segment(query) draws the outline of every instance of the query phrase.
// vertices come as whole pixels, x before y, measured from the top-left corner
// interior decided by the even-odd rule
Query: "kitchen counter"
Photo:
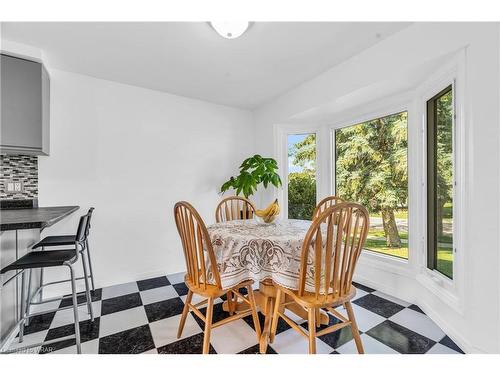
[[[16,209],[6,209],[0,210],[0,231],[16,230],[23,229],[34,229],[38,228],[42,229],[51,226],[79,209],[79,206],[59,206],[55,207],[45,207]]]

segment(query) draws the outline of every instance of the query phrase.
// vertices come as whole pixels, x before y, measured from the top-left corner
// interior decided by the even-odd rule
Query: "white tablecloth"
[[[267,279],[272,279],[275,283],[291,289],[297,289],[299,276],[301,252],[304,238],[311,224],[311,221],[295,220],[280,220],[271,224],[260,224],[252,220],[238,220],[214,224],[207,227],[217,260],[223,288],[233,287],[243,281],[251,279],[257,282]]]

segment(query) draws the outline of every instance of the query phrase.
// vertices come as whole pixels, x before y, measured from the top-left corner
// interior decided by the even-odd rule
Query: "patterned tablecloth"
[[[311,221],[295,220],[282,220],[269,224],[261,224],[253,220],[237,220],[223,223],[219,223],[208,226],[208,230],[217,260],[223,288],[232,287],[246,280],[252,279],[257,282],[267,279],[272,279],[275,283],[291,289],[297,289],[299,274],[302,243],[311,224]]]

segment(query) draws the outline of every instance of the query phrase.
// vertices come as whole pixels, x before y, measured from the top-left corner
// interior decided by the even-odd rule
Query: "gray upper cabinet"
[[[0,63],[1,69],[1,119],[0,152],[7,153],[49,155],[50,119],[50,82],[47,72],[42,64],[24,59],[2,54]]]

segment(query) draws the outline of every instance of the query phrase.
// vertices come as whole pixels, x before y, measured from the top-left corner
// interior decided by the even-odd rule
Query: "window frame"
[[[420,118],[420,128],[422,133],[420,149],[421,154],[420,167],[421,184],[422,188],[420,192],[420,226],[422,235],[421,256],[421,268],[416,278],[422,285],[461,315],[464,313],[465,248],[463,235],[467,219],[463,214],[465,210],[467,185],[466,184],[466,168],[467,159],[466,136],[467,130],[464,125],[466,117],[465,103],[467,99],[465,89],[465,51],[461,51],[447,64],[443,66],[433,75],[417,88],[418,106],[421,113]],[[454,249],[453,258],[453,280],[436,270],[428,268],[427,203],[427,101],[451,85],[454,92],[453,101],[454,105],[454,158],[453,227],[454,225],[453,242]]]
[[[437,172],[436,167],[437,153],[436,144],[437,132],[436,109],[435,105],[437,100],[449,92],[452,91],[452,106],[453,110],[452,117],[452,174],[453,178],[452,189],[452,198],[453,202],[452,211],[452,217],[455,218],[455,213],[454,204],[456,180],[455,172],[456,158],[455,142],[456,138],[455,131],[455,120],[456,116],[455,103],[455,96],[454,81],[425,102],[426,108],[426,130],[425,134],[426,146],[426,174],[427,184],[426,195],[427,209],[426,213],[427,221],[426,229],[427,237],[427,254],[426,265],[428,269],[437,271],[448,279],[453,280],[454,272],[454,260],[456,252],[455,242],[453,238],[452,247],[453,258],[452,263],[452,278],[437,269],[437,261],[438,249],[436,239],[437,235],[436,230],[436,226],[437,200],[435,196],[437,188]],[[432,141],[433,146],[432,153],[429,146]],[[453,224],[453,237],[455,233],[455,227]]]
[[[315,169],[316,191],[316,200],[315,204],[319,203],[318,184],[319,186],[318,177],[318,164],[319,156],[318,158],[319,150],[318,145],[319,131],[303,131],[293,132],[287,131],[284,136],[286,144],[285,148],[286,156],[285,168],[286,170],[284,178],[282,181],[285,181],[284,186],[284,198],[285,196],[283,207],[285,211],[283,216],[289,220],[288,213],[289,215],[288,204],[288,178],[289,174],[288,151],[288,137],[295,135],[306,135],[315,134],[315,139],[316,157],[315,164],[316,168]]]
[[[412,223],[410,202],[413,201],[410,195],[410,179],[413,173],[410,173],[410,117],[412,117],[413,108],[409,99],[411,93],[404,93],[395,97],[387,98],[379,101],[375,104],[373,109],[361,115],[356,116],[354,112],[344,115],[345,119],[329,126],[330,136],[330,156],[331,166],[330,171],[331,175],[330,184],[330,191],[332,195],[336,195],[336,172],[335,168],[336,164],[335,135],[335,131],[349,127],[358,125],[369,121],[385,117],[404,112],[407,112],[408,119],[407,122],[407,141],[408,145],[407,154],[408,182],[408,259],[387,254],[364,248],[361,257],[371,261],[388,263],[397,268],[401,267],[406,268],[411,267],[414,262],[411,249],[412,237]]]
[[[322,136],[321,127],[316,124],[285,124],[275,124],[275,155],[279,166],[283,166],[278,171],[283,184],[281,189],[276,189],[275,193],[282,207],[280,217],[288,219],[288,175],[289,171],[288,164],[288,135],[309,134],[316,133],[316,202],[317,204],[322,193],[321,184],[323,173],[321,173],[318,160],[321,160],[322,152],[320,145],[324,137]]]

